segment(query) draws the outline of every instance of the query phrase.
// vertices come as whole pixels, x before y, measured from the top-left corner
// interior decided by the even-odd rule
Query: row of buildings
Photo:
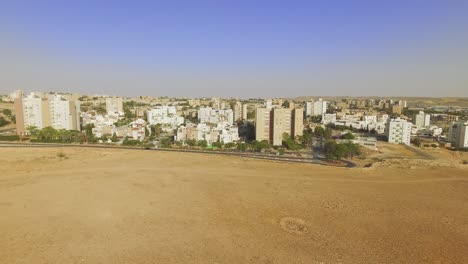
[[[28,127],[35,127],[39,129],[50,126],[56,129],[75,130],[81,130],[80,121],[80,101],[76,100],[68,100],[57,94],[38,94],[32,93],[26,96],[21,93],[17,95],[14,101],[14,106],[16,117],[16,125],[17,135],[26,135]]]
[[[79,130],[88,124],[94,124],[93,132],[97,137],[115,134],[119,137],[129,137],[142,140],[151,126],[160,124],[165,133],[172,134],[178,141],[195,140],[205,140],[209,143],[216,142],[230,143],[239,140],[237,121],[251,119],[255,126],[255,139],[259,141],[266,140],[275,146],[282,145],[284,133],[294,138],[303,134],[304,120],[318,120],[306,117],[320,116],[322,125],[331,124],[366,130],[374,130],[378,133],[386,135],[390,143],[410,144],[411,136],[418,135],[438,136],[442,133],[442,129],[431,124],[431,116],[421,111],[410,118],[390,118],[387,113],[399,113],[407,106],[404,100],[345,99],[340,102],[329,102],[321,99],[307,101],[300,104],[285,101],[279,98],[262,101],[250,101],[246,103],[235,101],[228,102],[219,98],[203,99],[190,99],[177,105],[147,105],[135,108],[135,119],[124,125],[118,125],[124,116],[123,99],[119,97],[98,97],[99,105],[105,104],[107,114],[98,114],[92,111],[80,112],[80,102],[75,95],[68,95],[33,93],[26,96],[17,92],[9,96],[15,96],[15,108],[18,134],[22,135],[27,133],[28,127],[42,128],[50,126],[56,129]],[[467,147],[466,123],[457,121],[451,125],[447,138],[454,147]],[[392,111],[375,111],[375,108],[387,109]],[[193,124],[194,118],[198,118],[198,124]],[[170,99],[164,99],[168,102],[175,102]],[[86,102],[94,100],[87,97]],[[190,107],[181,107],[185,104]],[[332,109],[331,114],[327,109]]]

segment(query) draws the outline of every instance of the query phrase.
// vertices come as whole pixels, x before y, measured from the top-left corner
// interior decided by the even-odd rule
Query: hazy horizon
[[[211,1],[176,1],[169,3],[150,1],[135,1],[125,3],[110,1],[80,1],[74,4],[57,1],[11,1],[0,5],[0,95],[19,89],[30,91],[56,91],[86,94],[102,94],[128,96],[211,97],[256,98],[316,96],[393,97],[468,97],[468,3],[448,3],[440,1],[380,1],[333,2],[321,1],[311,3],[307,1],[240,1],[219,3]]]

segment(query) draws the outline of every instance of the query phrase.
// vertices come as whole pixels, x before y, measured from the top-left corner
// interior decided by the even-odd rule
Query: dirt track
[[[64,148],[68,159],[60,160],[56,155],[58,149],[0,149],[0,263],[456,263],[468,263],[468,171],[456,168],[429,168],[408,170],[395,168],[361,169],[328,168],[314,165],[277,163],[254,160],[195,154]]]

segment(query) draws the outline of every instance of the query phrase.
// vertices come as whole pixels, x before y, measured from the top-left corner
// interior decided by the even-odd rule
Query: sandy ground
[[[183,153],[167,153],[147,151],[83,149],[64,148],[67,159],[60,160],[57,156],[58,149],[16,149],[0,148],[0,263],[238,263],[468,263],[468,170],[448,167],[411,170],[395,168],[332,168],[315,165],[279,163],[239,158]]]

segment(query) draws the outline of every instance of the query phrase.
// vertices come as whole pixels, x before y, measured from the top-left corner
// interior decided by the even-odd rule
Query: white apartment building
[[[389,119],[387,123],[386,132],[388,138],[388,142],[394,144],[403,144],[410,145],[410,140],[412,125],[412,123],[406,121],[399,118],[395,118],[397,119]]]
[[[214,127],[203,123],[197,125],[193,124],[188,124],[187,127],[181,125],[177,130],[177,132],[175,140],[179,141],[184,142],[189,139],[198,141],[201,140],[205,140],[210,145],[215,142],[222,142],[225,144],[237,141],[239,140],[238,127],[236,126],[231,126],[227,124],[219,124]]]
[[[248,108],[248,104],[243,104],[242,109],[242,118],[243,120],[247,120]]]
[[[40,129],[50,126],[55,129],[80,130],[80,102],[66,100],[60,95],[45,94],[41,96],[35,93],[31,93],[25,97],[21,95],[15,99],[15,109],[17,120],[16,124],[17,132],[19,135],[27,133],[27,127],[34,126]]]
[[[272,109],[273,105],[272,101],[271,99],[267,99],[265,102],[265,108],[269,110]]]
[[[106,111],[109,113],[118,113],[123,114],[123,99],[119,97],[108,97],[105,99],[106,105]]]
[[[202,123],[206,123],[215,124],[227,122],[230,125],[232,125],[234,121],[234,115],[232,109],[228,109],[222,110],[214,109],[210,107],[203,107],[198,110],[198,120]]]
[[[418,128],[422,128],[430,126],[430,114],[425,114],[423,111],[419,111],[419,113],[413,116],[413,122]]]
[[[449,128],[448,139],[451,143],[453,148],[468,148],[468,122],[466,121],[458,121],[452,123]]]
[[[71,130],[70,109],[69,101],[65,101],[61,96],[56,95],[51,98],[49,102],[50,112],[50,116],[51,126],[57,129],[62,129]]]
[[[314,102],[313,110],[312,115],[316,116],[317,115],[322,115],[326,113],[327,111],[327,101],[323,101],[322,99],[317,100],[319,101]]]
[[[242,119],[243,117],[243,106],[241,102],[237,101],[234,105],[233,107],[233,111],[234,121],[237,121]]]
[[[362,119],[364,121],[369,124],[370,123],[377,123],[377,116],[375,115],[364,115]]]
[[[305,114],[306,118],[307,116],[311,116],[313,115],[313,111],[314,101],[312,100],[310,101],[305,102]]]
[[[45,120],[43,120],[43,106],[42,99],[33,93],[31,93],[22,99],[23,107],[24,128],[28,129],[27,128],[31,126],[36,126],[39,130],[47,126],[45,123],[49,123]]]
[[[149,110],[147,113],[147,118],[148,122],[150,125],[154,125],[159,124],[168,125],[174,128],[184,123],[184,118],[178,115],[177,114],[177,110],[175,106],[158,106],[153,109]]]
[[[336,114],[323,114],[322,117],[322,124],[326,125],[331,123],[335,123],[337,120]]]

